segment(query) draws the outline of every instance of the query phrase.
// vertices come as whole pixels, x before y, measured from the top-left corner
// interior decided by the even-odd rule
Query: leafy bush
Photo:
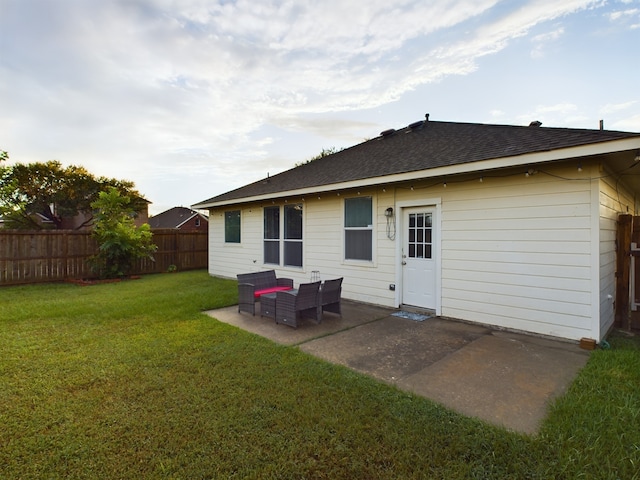
[[[107,192],[100,192],[98,200],[92,203],[92,207],[97,210],[95,227],[92,233],[99,243],[99,252],[90,260],[93,271],[102,278],[118,278],[128,274],[135,260],[142,258],[151,258],[157,247],[152,241],[152,233],[148,224],[137,227],[134,222],[135,211],[128,196],[122,194],[115,188],[110,188]]]

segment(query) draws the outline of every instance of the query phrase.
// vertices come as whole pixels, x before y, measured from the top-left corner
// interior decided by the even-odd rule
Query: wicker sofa
[[[261,295],[281,291],[291,290],[293,287],[293,280],[286,278],[276,278],[276,274],[274,270],[263,271],[241,274],[237,274],[239,299],[238,308],[239,312],[245,311],[255,316],[255,303],[259,301]]]

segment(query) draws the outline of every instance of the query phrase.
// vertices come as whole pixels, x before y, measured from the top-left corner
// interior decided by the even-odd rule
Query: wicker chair
[[[341,316],[341,286],[344,278],[339,278],[337,279],[324,281],[321,291],[321,307],[322,313],[328,312],[337,314]]]
[[[276,324],[282,323],[297,328],[298,324],[298,320],[302,317],[308,317],[314,319],[316,323],[320,323],[322,310],[321,310],[319,289],[322,282],[301,284],[297,290],[283,291],[276,292]]]

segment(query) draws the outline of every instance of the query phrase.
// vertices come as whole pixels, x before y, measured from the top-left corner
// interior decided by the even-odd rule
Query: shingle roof
[[[199,215],[199,213],[187,207],[173,207],[173,208],[153,216],[149,220],[150,227],[155,229],[166,228],[177,228],[185,222],[195,216]]]
[[[500,125],[430,121],[414,123],[400,130],[388,130],[376,138],[270,177],[203,201],[200,205],[271,194],[409,172],[420,171],[441,167],[579,146],[633,137],[640,137],[640,133],[600,130]]]

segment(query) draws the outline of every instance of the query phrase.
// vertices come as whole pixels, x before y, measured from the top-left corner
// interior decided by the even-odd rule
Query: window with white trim
[[[373,204],[372,197],[356,197],[352,198],[345,198],[344,205],[344,252],[345,260],[355,260],[372,261],[373,245]]]
[[[225,243],[240,243],[241,239],[241,210],[235,210],[233,211],[227,211],[224,213],[225,223]]]
[[[302,267],[303,257],[303,208],[301,204],[280,206],[264,207],[263,241],[264,263],[268,264],[298,267]]]

